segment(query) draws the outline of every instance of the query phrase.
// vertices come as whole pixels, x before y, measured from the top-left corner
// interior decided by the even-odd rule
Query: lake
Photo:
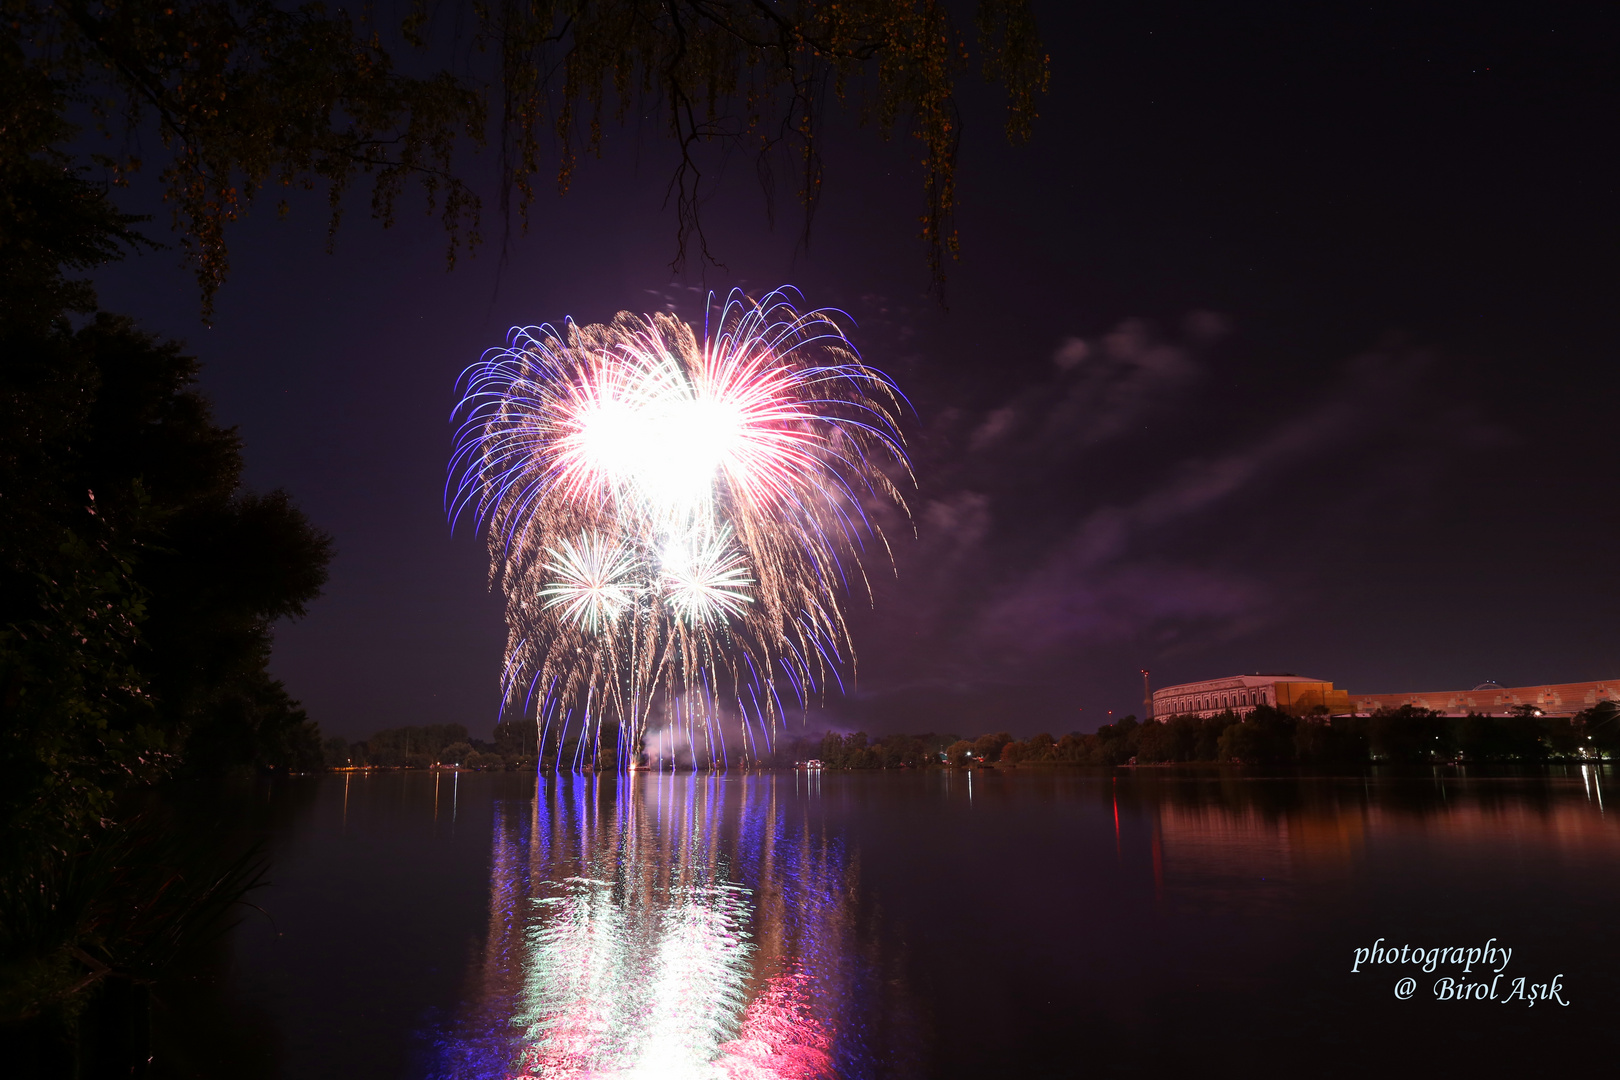
[[[1568,767],[1521,775],[1469,775],[1458,769],[1335,777],[1263,776],[1230,771],[1030,769],[963,772],[652,774],[606,777],[430,772],[331,774],[260,783],[205,804],[266,842],[271,878],[208,976],[165,992],[158,1014],[157,1075],[368,1078],[1169,1076],[1188,1073],[1485,1073],[1608,1065],[1620,885],[1620,785],[1611,768]]]

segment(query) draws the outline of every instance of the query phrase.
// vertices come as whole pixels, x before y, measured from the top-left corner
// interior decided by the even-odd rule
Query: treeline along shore
[[[1018,741],[1003,733],[951,745],[945,759],[956,766],[976,762],[1001,766],[1052,763],[1112,766],[1196,763],[1332,766],[1381,763],[1492,762],[1539,763],[1570,760],[1612,760],[1620,749],[1620,710],[1601,706],[1573,717],[1543,717],[1527,709],[1516,715],[1447,717],[1412,705],[1362,716],[1296,716],[1262,705],[1243,717],[1227,711],[1210,717],[1182,715],[1139,723],[1132,715],[1089,735],[1071,734],[1055,739],[1046,733]]]
[[[1620,709],[1604,705],[1571,717],[1543,717],[1526,708],[1516,715],[1447,717],[1412,705],[1367,716],[1296,716],[1262,705],[1243,717],[1227,711],[1210,717],[1186,715],[1141,723],[1132,715],[1092,733],[1037,734],[1021,741],[1002,731],[967,739],[954,734],[782,733],[770,747],[707,751],[684,748],[672,761],[642,752],[637,763],[645,767],[788,768],[814,762],[828,769],[985,768],[1206,764],[1329,767],[1371,764],[1524,763],[1613,760],[1620,752]],[[610,727],[585,743],[554,730],[541,739],[532,724],[510,722],[497,725],[493,743],[470,738],[465,727],[457,724],[387,729],[360,743],[333,737],[324,748],[329,768],[431,768],[616,771],[617,732]]]
[[[332,736],[322,744],[324,762],[329,769],[360,768],[426,768],[447,766],[475,769],[534,768],[535,734],[533,724],[503,723],[496,725],[493,742],[470,737],[467,727],[460,724],[439,724],[383,729],[366,739],[352,742],[340,736]]]
[[[1620,709],[1603,705],[1573,717],[1543,717],[1525,708],[1519,715],[1447,717],[1412,705],[1367,716],[1295,716],[1263,705],[1243,717],[1228,711],[1209,717],[1184,715],[1142,722],[1130,715],[1093,733],[1038,734],[1019,741],[1006,732],[984,734],[971,740],[948,735],[824,735],[818,740],[784,739],[769,763],[777,766],[815,758],[826,768],[867,769],[934,766],[967,767],[1170,765],[1180,763],[1334,767],[1381,763],[1490,762],[1513,763],[1612,760],[1620,753]]]

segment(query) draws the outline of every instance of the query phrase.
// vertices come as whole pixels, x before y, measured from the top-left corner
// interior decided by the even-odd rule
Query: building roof
[[[1319,679],[1288,672],[1278,673],[1258,673],[1222,676],[1187,683],[1168,685],[1154,690],[1154,695],[1192,693],[1229,688],[1265,686],[1288,682],[1331,684],[1329,680]]]

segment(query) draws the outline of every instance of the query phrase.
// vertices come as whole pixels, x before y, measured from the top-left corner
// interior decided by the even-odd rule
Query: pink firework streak
[[[717,1080],[829,1080],[834,1076],[832,1054],[834,1033],[811,1013],[811,980],[804,972],[792,971],[772,977],[746,1009],[736,1038],[718,1046],[719,1056],[707,1067],[688,1071]],[[656,1074],[658,1063],[643,1063],[623,1069],[600,1070],[596,1067],[609,1018],[589,1001],[581,1001],[554,1021],[545,1044],[525,1051],[519,1072],[507,1074],[507,1080],[577,1080],[640,1075],[650,1068]]]
[[[737,1038],[721,1046],[717,1065],[726,1080],[822,1080],[833,1076],[832,1061],[833,1033],[812,1015],[809,1004],[812,989],[809,976],[798,970],[772,977],[758,997],[748,1006]]]

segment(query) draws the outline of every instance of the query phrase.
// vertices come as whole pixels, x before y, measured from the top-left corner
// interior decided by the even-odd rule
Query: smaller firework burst
[[[733,546],[730,526],[723,526],[720,534],[707,540],[691,537],[672,540],[666,547],[661,560],[661,579],[667,603],[678,618],[688,626],[723,624],[733,617],[743,616],[745,605],[754,602],[750,590],[754,583],[742,552]]]
[[[538,592],[547,610],[560,608],[560,617],[579,629],[596,634],[608,629],[631,605],[636,588],[632,580],[635,561],[632,553],[619,543],[586,533],[572,541],[564,539],[557,548],[550,549],[543,567],[548,577],[555,578]]]

